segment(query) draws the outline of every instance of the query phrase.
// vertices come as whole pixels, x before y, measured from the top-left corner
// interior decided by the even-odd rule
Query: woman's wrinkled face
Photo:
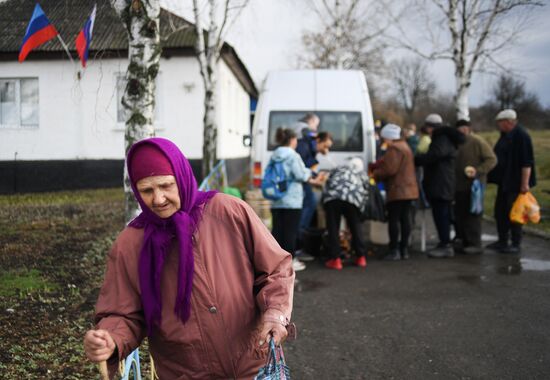
[[[145,205],[154,213],[161,218],[168,218],[180,209],[181,205],[179,194],[179,190],[174,176],[168,175],[166,176],[153,176],[144,178],[138,181],[136,185],[138,191]]]

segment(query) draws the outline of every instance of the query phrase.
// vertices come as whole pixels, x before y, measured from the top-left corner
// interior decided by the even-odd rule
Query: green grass
[[[535,156],[535,160],[537,180],[537,185],[530,190],[536,198],[542,210],[542,215],[541,222],[535,225],[531,224],[529,226],[533,227],[546,232],[550,233],[550,130],[529,130],[533,143]],[[494,201],[496,194],[496,186],[489,185],[486,192],[485,199],[485,214],[492,217],[494,212]],[[500,134],[496,131],[492,132],[484,132],[480,133],[489,143],[493,147],[497,140]]]
[[[66,191],[42,193],[30,193],[0,196],[0,207],[9,206],[57,206],[70,204],[73,205],[80,205],[93,203],[100,199],[105,202],[122,201],[124,198],[123,192],[121,188],[112,188],[108,189],[83,190],[79,191]]]
[[[28,270],[30,271],[25,270],[11,271],[3,273],[0,273],[0,296],[7,297],[23,293],[27,294],[39,291],[47,291],[56,288],[56,285],[45,279],[44,279],[39,271],[35,269]]]
[[[0,327],[0,379],[87,379],[98,378],[97,367],[88,361],[83,354],[82,339],[87,329],[93,326],[94,305],[105,271],[105,258],[117,234],[124,226],[124,198],[122,188],[110,189],[11,195],[0,196]]]

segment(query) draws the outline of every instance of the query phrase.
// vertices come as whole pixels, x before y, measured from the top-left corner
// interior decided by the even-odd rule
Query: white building
[[[26,61],[20,64],[17,60],[20,45],[35,4],[35,0],[11,0],[0,4],[0,86],[0,193],[54,190],[121,185],[124,153],[124,123],[122,119],[120,101],[127,64],[127,34],[107,0],[97,0],[97,14],[87,68],[83,71],[77,59],[73,65],[57,40],[52,40],[30,53]],[[161,10],[161,30],[163,50],[157,82],[157,104],[155,125],[158,136],[167,137],[176,143],[190,160],[198,177],[202,153],[203,111],[203,85],[194,51],[194,28],[181,28],[189,23],[167,11]],[[227,160],[230,180],[237,179],[247,171],[250,151],[243,143],[243,138],[250,133],[250,98],[257,98],[257,91],[250,75],[232,47],[225,44],[219,66],[218,89],[218,157]],[[51,22],[58,30],[75,56],[74,41],[93,6],[93,2],[81,0],[42,0],[41,5]]]

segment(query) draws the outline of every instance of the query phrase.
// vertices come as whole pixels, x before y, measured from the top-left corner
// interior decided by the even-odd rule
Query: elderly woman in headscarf
[[[127,166],[133,191],[143,211],[119,235],[109,252],[105,277],[96,306],[96,328],[87,332],[84,339],[85,353],[94,362],[107,361],[110,377],[114,375],[119,362],[140,345],[144,337],[148,337],[150,350],[160,379],[253,378],[265,361],[271,336],[277,344],[286,338],[292,307],[294,275],[291,256],[281,248],[250,207],[240,199],[219,193],[198,191],[189,162],[174,143],[162,138],[151,138],[135,143],[128,153]]]
[[[345,165],[337,167],[331,171],[323,192],[322,200],[326,216],[328,235],[328,250],[329,258],[325,263],[326,268],[339,270],[343,269],[339,237],[341,216],[344,216],[352,237],[352,247],[356,253],[355,265],[365,268],[368,264],[365,257],[366,249],[361,230],[361,208],[365,202],[368,192],[369,180],[364,168],[363,161],[359,158],[352,158]]]

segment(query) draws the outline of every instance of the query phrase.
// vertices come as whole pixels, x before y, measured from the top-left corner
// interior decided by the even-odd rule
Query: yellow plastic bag
[[[511,222],[521,224],[525,224],[529,222],[534,223],[539,223],[540,219],[540,207],[537,202],[535,197],[529,192],[523,194],[519,194],[514,203],[509,216]]]

